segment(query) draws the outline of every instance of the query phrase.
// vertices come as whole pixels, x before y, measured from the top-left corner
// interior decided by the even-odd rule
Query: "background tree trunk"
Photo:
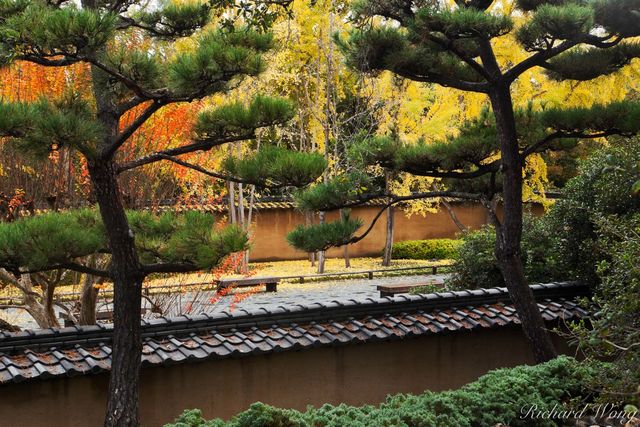
[[[319,251],[317,254],[317,273],[322,275],[325,271],[325,251]],[[324,223],[325,219],[325,212],[320,212],[319,214],[320,224]]]
[[[99,290],[95,286],[98,282],[96,276],[87,274],[84,278],[80,303],[80,311],[78,321],[80,325],[92,325],[96,324],[96,312]]]
[[[345,268],[351,268],[350,259],[349,249],[349,245],[344,245],[343,251],[343,255],[345,263]]]
[[[393,204],[386,209],[386,238],[383,253],[382,266],[391,266],[394,237],[395,213]],[[385,188],[387,192],[390,192],[390,188],[393,177],[392,172],[386,170],[385,175]]]
[[[351,266],[350,262],[349,245],[344,245],[343,248],[343,256],[345,263],[345,268],[350,268]],[[340,213],[340,217],[344,216],[343,215],[343,211],[341,208]]]
[[[505,281],[506,286],[517,310],[525,335],[531,346],[535,360],[540,363],[555,358],[557,354],[524,274],[520,249],[523,222],[522,203],[523,162],[520,156],[511,96],[509,87],[497,85],[489,94],[496,121],[501,151],[501,159],[503,180],[503,220],[501,225],[495,216],[496,228],[496,256]]]
[[[389,206],[386,210],[386,237],[383,255],[382,266],[391,266],[394,235],[394,214],[395,214],[393,206]]]

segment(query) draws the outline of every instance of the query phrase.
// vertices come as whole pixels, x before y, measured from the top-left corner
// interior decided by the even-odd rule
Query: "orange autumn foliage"
[[[90,66],[81,63],[66,67],[46,67],[27,62],[18,61],[10,66],[0,69],[0,101],[17,102],[15,101],[32,102],[42,97],[53,99],[62,95],[67,91],[89,96],[90,88]],[[152,152],[183,144],[190,139],[196,113],[201,106],[197,103],[171,105],[161,109],[141,128],[132,136],[121,150],[120,160],[130,160]],[[14,182],[5,181],[7,188],[1,186],[0,191],[11,192],[15,186],[22,185],[25,178],[34,180],[29,189],[41,206],[45,197],[50,193],[64,193],[72,206],[84,202],[89,194],[90,185],[84,159],[79,156],[65,156],[64,159],[56,149],[49,157],[42,169],[43,173],[18,179]],[[136,189],[137,193],[127,195],[134,200],[153,200],[159,192],[174,198],[176,183],[179,188],[202,188],[209,182],[207,177],[170,162],[164,162],[144,168],[134,175],[122,178],[139,182],[147,181],[144,176],[156,176],[161,175],[167,177],[164,181],[174,185],[159,190],[150,188]],[[126,112],[121,119],[121,130],[130,125],[149,104],[142,104]],[[5,152],[0,154],[0,177],[3,164],[9,166],[13,157],[23,157],[18,153]],[[53,184],[49,182],[54,174],[60,183]],[[182,157],[188,161],[194,155]],[[4,167],[8,173],[12,169]],[[67,178],[70,173],[73,179]]]

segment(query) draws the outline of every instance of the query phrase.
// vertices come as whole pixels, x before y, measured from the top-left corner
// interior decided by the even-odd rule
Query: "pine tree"
[[[90,64],[92,95],[67,94],[60,98],[44,98],[32,103],[0,102],[0,136],[39,157],[68,146],[86,158],[93,193],[99,205],[99,217],[89,212],[47,215],[14,222],[0,232],[1,247],[0,266],[18,272],[64,268],[110,278],[114,284],[114,329],[109,397],[105,426],[138,426],[138,395],[141,354],[140,311],[142,282],[148,274],[195,271],[214,267],[225,254],[246,248],[246,236],[236,228],[214,230],[211,218],[195,215],[183,217],[125,213],[118,175],[132,169],[160,161],[170,161],[220,179],[242,179],[203,169],[178,157],[184,154],[208,151],[227,143],[252,139],[258,129],[281,123],[292,117],[292,107],[287,101],[257,96],[249,105],[235,103],[215,109],[204,109],[199,113],[191,141],[149,153],[137,159],[122,159],[118,151],[157,111],[172,104],[190,102],[231,91],[243,77],[259,75],[266,67],[262,55],[273,46],[272,36],[264,30],[275,17],[278,2],[247,2],[235,10],[230,2],[159,2],[103,0],[68,1],[64,0],[0,0],[0,66],[24,60],[48,67],[67,67],[79,63]],[[315,180],[326,166],[322,156],[306,157],[303,170],[290,167],[296,155],[268,147],[251,160],[260,173],[246,179],[257,185],[300,186]],[[96,270],[76,261],[94,252],[109,252],[112,262],[107,270]],[[124,48],[123,40],[133,36],[149,39],[148,50]],[[123,115],[136,108],[141,113],[124,125]],[[228,166],[240,174],[246,167],[241,161]]]
[[[550,79],[586,81],[615,72],[640,56],[640,46],[633,38],[640,35],[640,0],[518,0],[512,9],[508,3],[488,0],[457,0],[453,3],[376,0],[361,0],[353,6],[353,16],[363,24],[345,39],[336,38],[350,65],[363,72],[388,71],[413,81],[430,83],[487,96],[490,107],[475,120],[462,126],[459,135],[431,144],[411,144],[389,138],[374,138],[357,149],[368,156],[369,162],[394,171],[441,179],[439,189],[396,198],[362,173],[319,185],[302,194],[300,204],[308,209],[325,210],[354,206],[380,196],[389,197],[392,204],[411,199],[431,197],[450,197],[482,201],[492,212],[499,201],[503,204],[503,218],[493,215],[497,235],[496,254],[504,278],[536,360],[540,362],[554,358],[556,353],[523,273],[520,249],[522,225],[523,181],[526,177],[528,164],[544,150],[560,150],[576,144],[577,139],[603,137],[614,134],[635,134],[638,130],[638,106],[630,101],[566,110],[541,108],[540,104],[516,111],[512,102],[512,85],[530,69],[542,66]],[[514,48],[525,50],[527,58],[518,63],[501,63],[495,52],[495,41],[513,32],[518,43]],[[331,228],[334,246],[355,242],[367,235],[338,235],[338,231],[355,231],[352,219],[341,228]],[[310,238],[326,249],[332,243],[317,238],[317,230],[309,230],[309,238],[302,239],[303,230],[296,230],[296,241],[310,250]]]

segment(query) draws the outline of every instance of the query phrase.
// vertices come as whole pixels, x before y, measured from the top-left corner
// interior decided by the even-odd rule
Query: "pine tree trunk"
[[[116,177],[115,164],[110,161],[89,162],[89,171],[112,253],[112,260],[110,272],[114,283],[114,330],[111,357],[112,361],[105,426],[139,426],[138,410],[139,402],[139,377],[142,349],[140,330],[141,289],[144,275],[138,260],[133,233],[129,227]]]
[[[525,276],[520,251],[523,220],[522,204],[523,162],[519,151],[513,107],[509,87],[497,85],[489,94],[496,121],[501,151],[501,159],[503,179],[503,220],[501,224],[496,224],[496,256],[511,298],[516,309],[526,337],[531,346],[535,360],[539,363],[555,358],[557,354],[543,320]]]
[[[394,237],[394,206],[389,206],[386,210],[386,238],[384,250],[383,255],[382,266],[390,266],[392,259],[392,253]]]

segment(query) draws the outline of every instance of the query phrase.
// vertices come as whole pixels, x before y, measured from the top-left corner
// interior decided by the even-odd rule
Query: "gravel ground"
[[[377,285],[406,283],[410,284],[425,284],[434,279],[444,279],[447,274],[437,275],[417,275],[375,278],[371,280],[365,279],[337,280],[316,282],[294,283],[283,283],[278,285],[278,291],[274,293],[260,292],[254,293],[239,301],[234,301],[234,295],[224,296],[213,303],[209,300],[214,296],[214,292],[205,292],[199,295],[185,294],[182,298],[182,302],[174,305],[171,309],[167,310],[168,315],[175,315],[177,306],[182,307],[183,313],[190,305],[192,314],[203,313],[211,314],[243,309],[251,313],[261,308],[272,309],[281,306],[285,307],[298,304],[307,305],[319,302],[358,300],[365,300],[369,298],[378,299],[380,294],[376,289]]]
[[[289,283],[285,282],[278,285],[278,291],[274,293],[269,293],[261,291],[253,293],[244,293],[240,291],[233,294],[217,298],[215,292],[209,291],[197,293],[192,292],[151,296],[151,301],[161,307],[165,316],[173,316],[186,313],[193,314],[198,314],[202,313],[213,314],[225,311],[244,310],[251,312],[261,308],[272,309],[281,306],[290,306],[295,304],[308,305],[318,302],[357,300],[365,300],[369,298],[379,299],[379,292],[375,289],[380,284],[398,284],[402,283],[413,284],[424,283],[437,278],[441,279],[446,278],[446,273],[437,275],[413,275],[375,278],[371,280],[365,278],[297,283]],[[6,318],[13,324],[25,329],[37,329],[35,322],[24,310],[9,309],[5,311]],[[99,311],[112,310],[111,304],[99,304]],[[143,299],[143,307],[150,308],[151,302]],[[55,307],[56,314],[62,310]],[[149,313],[148,317],[158,316]]]

